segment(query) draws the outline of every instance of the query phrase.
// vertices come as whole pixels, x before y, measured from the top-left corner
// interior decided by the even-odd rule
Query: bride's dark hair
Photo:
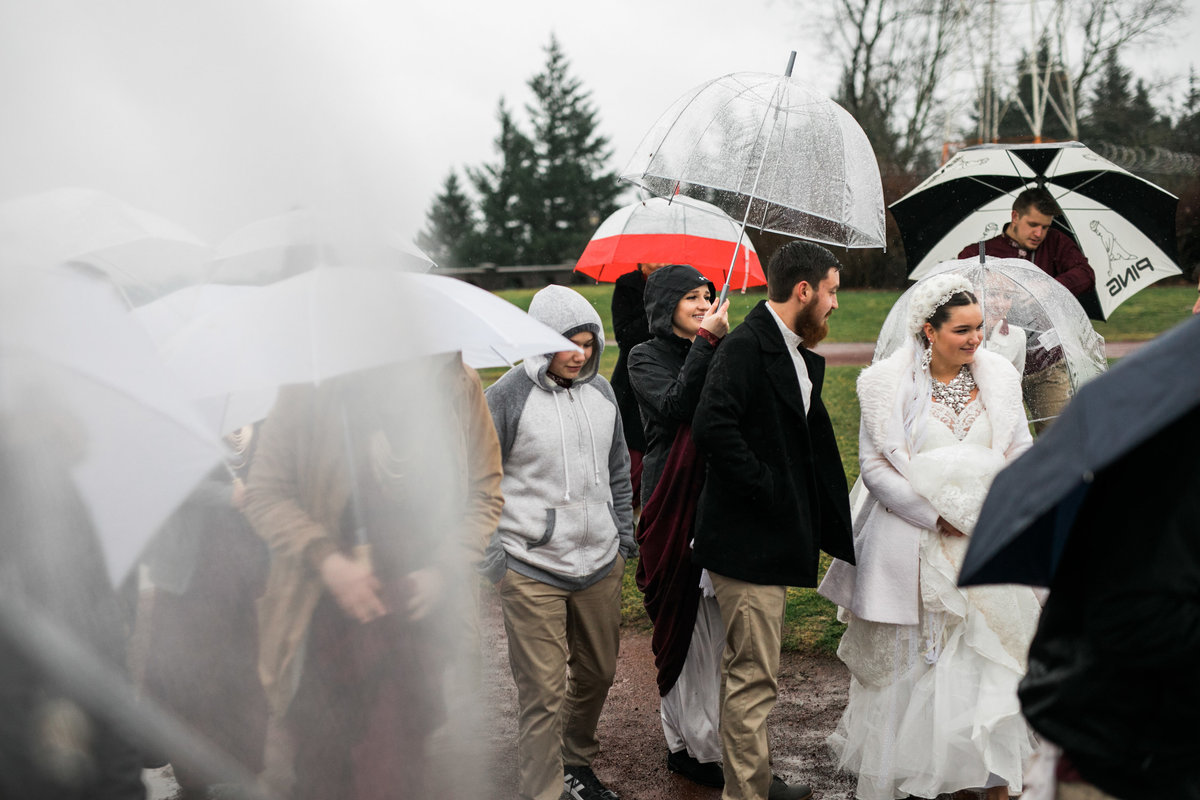
[[[944,304],[937,307],[934,312],[927,320],[935,330],[940,328],[949,318],[951,308],[978,304],[978,297],[970,291],[961,291],[951,296]]]

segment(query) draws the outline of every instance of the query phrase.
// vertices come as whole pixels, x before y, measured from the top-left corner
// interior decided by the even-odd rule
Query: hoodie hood
[[[694,267],[687,265],[674,264],[663,267],[653,272],[647,280],[644,295],[644,303],[649,330],[655,336],[668,338],[676,336],[672,326],[672,321],[677,305],[682,297],[699,286],[707,285],[715,301],[716,293],[714,285],[709,281]]]
[[[573,384],[580,385],[590,382],[598,373],[599,362],[604,348],[604,333],[599,314],[585,298],[577,292],[566,287],[552,284],[537,292],[532,299],[528,312],[530,316],[568,338],[583,331],[591,332],[595,337],[595,345],[590,358],[584,365]],[[527,357],[524,362],[526,373],[537,386],[547,389],[558,389],[557,385],[547,378],[547,370],[555,353],[549,353]]]

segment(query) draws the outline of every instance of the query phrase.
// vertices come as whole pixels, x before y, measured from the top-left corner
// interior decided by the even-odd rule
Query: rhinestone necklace
[[[947,406],[953,410],[956,415],[961,414],[964,408],[970,403],[971,393],[976,387],[976,383],[967,365],[964,364],[954,378],[948,383],[943,383],[936,378],[932,378],[932,395],[934,400]]]

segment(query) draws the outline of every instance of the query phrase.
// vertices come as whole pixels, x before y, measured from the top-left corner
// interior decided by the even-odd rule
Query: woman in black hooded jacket
[[[648,542],[639,569],[639,584],[646,593],[647,610],[655,624],[654,646],[659,675],[663,727],[668,746],[668,768],[701,785],[722,786],[721,753],[717,725],[719,717],[720,661],[725,636],[715,597],[700,591],[700,570],[686,557],[686,542],[690,540],[689,515],[666,511],[662,516],[673,543]],[[655,271],[647,281],[644,299],[652,339],[634,348],[629,357],[629,378],[640,408],[646,436],[641,492],[645,521],[658,509],[645,507],[662,481],[669,455],[679,464],[681,447],[672,448],[681,427],[691,423],[711,358],[720,339],[728,332],[728,302],[713,307],[714,286],[692,266],[670,265]],[[639,527],[639,541],[648,528]]]

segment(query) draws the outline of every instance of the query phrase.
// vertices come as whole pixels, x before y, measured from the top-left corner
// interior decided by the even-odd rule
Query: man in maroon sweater
[[[1021,258],[1032,262],[1061,283],[1079,300],[1095,287],[1095,273],[1086,258],[1072,239],[1062,232],[1051,228],[1053,218],[1062,211],[1049,191],[1041,187],[1028,189],[1019,194],[1013,203],[1011,223],[1006,224],[1001,234],[984,242],[986,255],[1004,258]],[[1060,346],[1047,350],[1041,349],[1028,353],[1023,384],[1025,399],[1039,434],[1059,414],[1071,396],[1070,376]],[[978,256],[980,243],[974,243],[964,248],[959,254],[960,259]]]

